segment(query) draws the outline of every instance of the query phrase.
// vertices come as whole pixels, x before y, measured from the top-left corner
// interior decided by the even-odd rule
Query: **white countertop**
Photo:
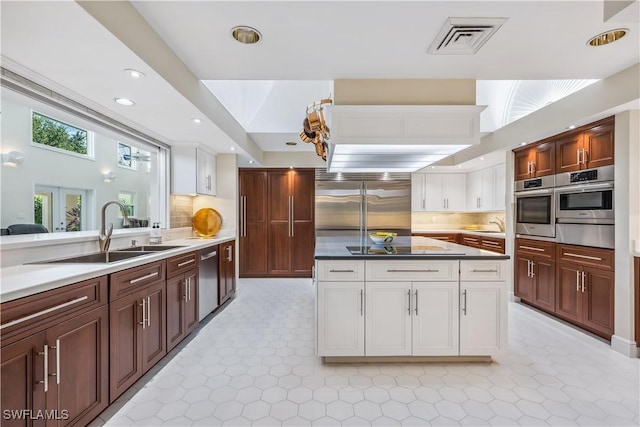
[[[451,229],[437,229],[439,230],[431,229],[426,229],[412,228],[412,233],[431,233],[435,234],[444,233],[455,233],[475,235],[482,236],[487,236],[501,238],[506,238],[506,233],[502,232],[495,232],[492,230],[482,231],[484,230],[473,230]]]
[[[237,239],[235,235],[212,238],[184,238],[167,241],[163,241],[161,245],[177,245],[182,247],[150,254],[108,264],[64,264],[60,263],[54,264],[27,264],[5,267],[0,270],[0,302],[5,302],[31,295],[81,281],[145,264],[195,250],[201,249],[228,241]],[[77,237],[83,239],[82,235]]]

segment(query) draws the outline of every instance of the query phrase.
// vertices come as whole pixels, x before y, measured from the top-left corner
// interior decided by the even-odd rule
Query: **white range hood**
[[[480,114],[487,106],[466,105],[337,105],[330,108],[331,135],[327,160],[327,172],[412,172],[427,166],[472,145],[480,143]]]

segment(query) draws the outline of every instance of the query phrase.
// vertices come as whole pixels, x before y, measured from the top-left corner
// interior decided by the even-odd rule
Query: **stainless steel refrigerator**
[[[367,238],[369,232],[380,231],[392,231],[405,236],[411,236],[411,183],[410,174],[402,173],[358,174],[330,174],[316,169],[315,211],[316,236],[351,236],[358,237],[362,245],[370,244]]]

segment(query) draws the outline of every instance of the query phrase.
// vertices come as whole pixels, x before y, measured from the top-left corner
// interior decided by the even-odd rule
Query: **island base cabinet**
[[[506,282],[487,283],[479,282],[460,282],[460,355],[466,355],[473,356],[498,355],[506,351],[507,343],[507,313]]]
[[[412,324],[412,341],[413,347],[412,354],[416,356],[457,356],[459,352],[459,284],[455,282],[431,282],[427,283],[413,283],[414,302]]]
[[[317,282],[317,356],[365,356],[365,346],[364,295],[364,282]]]

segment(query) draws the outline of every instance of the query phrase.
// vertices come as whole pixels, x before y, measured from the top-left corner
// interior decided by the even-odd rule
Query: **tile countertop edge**
[[[133,258],[119,262],[107,264],[27,264],[5,267],[0,270],[0,303],[6,302],[93,278],[157,261],[185,253],[237,239],[236,235],[210,239],[198,238],[183,238],[167,241],[163,241],[162,245],[178,245],[182,247]]]

